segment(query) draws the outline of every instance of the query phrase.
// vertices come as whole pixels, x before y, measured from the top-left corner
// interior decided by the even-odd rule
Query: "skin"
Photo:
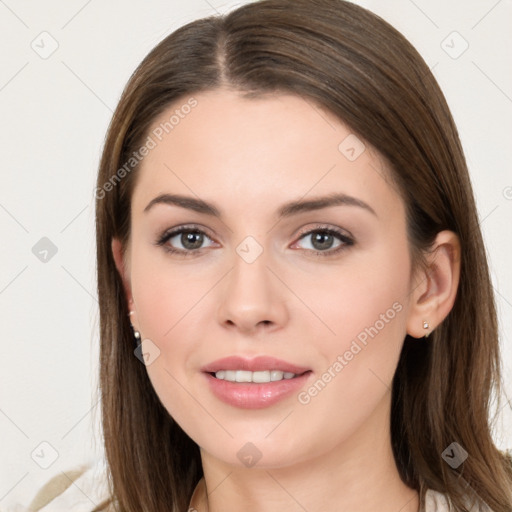
[[[428,271],[411,272],[404,203],[389,180],[382,158],[369,147],[352,162],[337,147],[352,131],[330,113],[297,96],[280,93],[247,100],[235,91],[221,89],[194,95],[199,104],[144,158],[132,198],[131,233],[124,261],[119,240],[112,240],[112,249],[131,309],[133,326],[161,352],[146,368],[153,387],[169,413],[200,447],[205,477],[191,506],[198,510],[229,511],[418,511],[418,493],[402,483],[393,457],[389,429],[392,381],[405,335],[424,337],[423,320],[429,321],[429,332],[442,322],[453,306],[459,277],[459,243],[455,234],[445,231],[438,234]],[[266,409],[248,410],[225,404],[211,394],[199,369],[202,365],[229,355],[270,355],[313,369],[304,391],[319,379],[365,328],[371,326],[396,303],[402,307],[308,404],[300,403],[296,394]],[[339,191],[368,203],[376,214],[356,206],[338,205],[277,220],[276,211],[285,202],[325,195]],[[154,243],[165,230],[193,223],[205,231],[201,252],[188,257],[171,254]],[[143,212],[149,202],[161,193],[182,194],[214,203],[222,213],[222,220],[173,205],[158,204]],[[336,227],[355,241],[339,253],[325,256],[344,243],[335,238],[316,256],[313,236],[300,236],[321,226]],[[249,235],[258,242],[264,251],[249,265],[235,249]],[[262,455],[253,467],[245,467],[236,454],[247,442],[253,443]],[[181,103],[175,103],[153,123],[158,127]],[[177,235],[166,243],[187,251]]]

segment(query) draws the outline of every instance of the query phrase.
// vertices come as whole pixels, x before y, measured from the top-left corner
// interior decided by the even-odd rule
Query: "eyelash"
[[[191,257],[201,253],[203,249],[186,250],[176,249],[166,245],[167,241],[177,235],[185,232],[202,234],[211,239],[205,231],[194,225],[189,225],[185,226],[181,226],[173,230],[164,232],[155,243],[155,245],[161,247],[167,252],[173,254],[180,255],[184,257]],[[343,244],[332,250],[321,251],[309,249],[304,249],[308,252],[321,257],[328,257],[336,255],[349,247],[354,245],[354,240],[340,231],[330,227],[320,226],[311,230],[304,232],[299,235],[298,241],[314,233],[321,233],[331,235],[337,237]]]

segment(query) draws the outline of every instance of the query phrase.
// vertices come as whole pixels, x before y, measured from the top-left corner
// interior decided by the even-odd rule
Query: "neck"
[[[375,429],[375,424],[359,428],[350,438],[339,443],[332,451],[286,467],[254,468],[237,467],[220,461],[201,449],[205,485],[201,485],[196,497],[191,504],[197,512],[233,512],[241,510],[248,512],[290,512],[300,510],[335,510],[339,512],[367,511],[394,512],[417,512],[419,508],[419,497],[416,491],[406,486],[400,478],[392,452],[389,428]]]

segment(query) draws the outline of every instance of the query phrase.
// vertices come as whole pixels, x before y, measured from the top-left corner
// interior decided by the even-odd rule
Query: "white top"
[[[34,497],[29,506],[15,505],[6,509],[0,507],[0,512],[50,512],[91,512],[94,508],[108,497],[105,462],[101,459],[67,472],[63,472],[51,479]],[[432,490],[428,490],[425,497],[425,512],[449,512],[448,503],[444,494]]]

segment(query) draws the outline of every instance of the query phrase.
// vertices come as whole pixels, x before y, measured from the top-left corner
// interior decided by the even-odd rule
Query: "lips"
[[[214,373],[221,370],[244,370],[252,372],[270,370],[276,370],[291,373],[298,375],[302,374],[310,370],[310,368],[300,366],[269,356],[259,356],[252,359],[248,359],[238,356],[231,356],[219,359],[202,367],[201,370],[206,373]]]
[[[290,397],[314,377],[311,369],[269,356],[260,356],[250,359],[237,356],[231,356],[216,360],[202,367],[203,376],[212,394],[222,401],[237,408],[248,409],[259,409],[266,408]],[[295,375],[290,378],[266,382],[235,382],[216,377],[215,373],[224,370],[230,371],[255,372],[276,371]]]

